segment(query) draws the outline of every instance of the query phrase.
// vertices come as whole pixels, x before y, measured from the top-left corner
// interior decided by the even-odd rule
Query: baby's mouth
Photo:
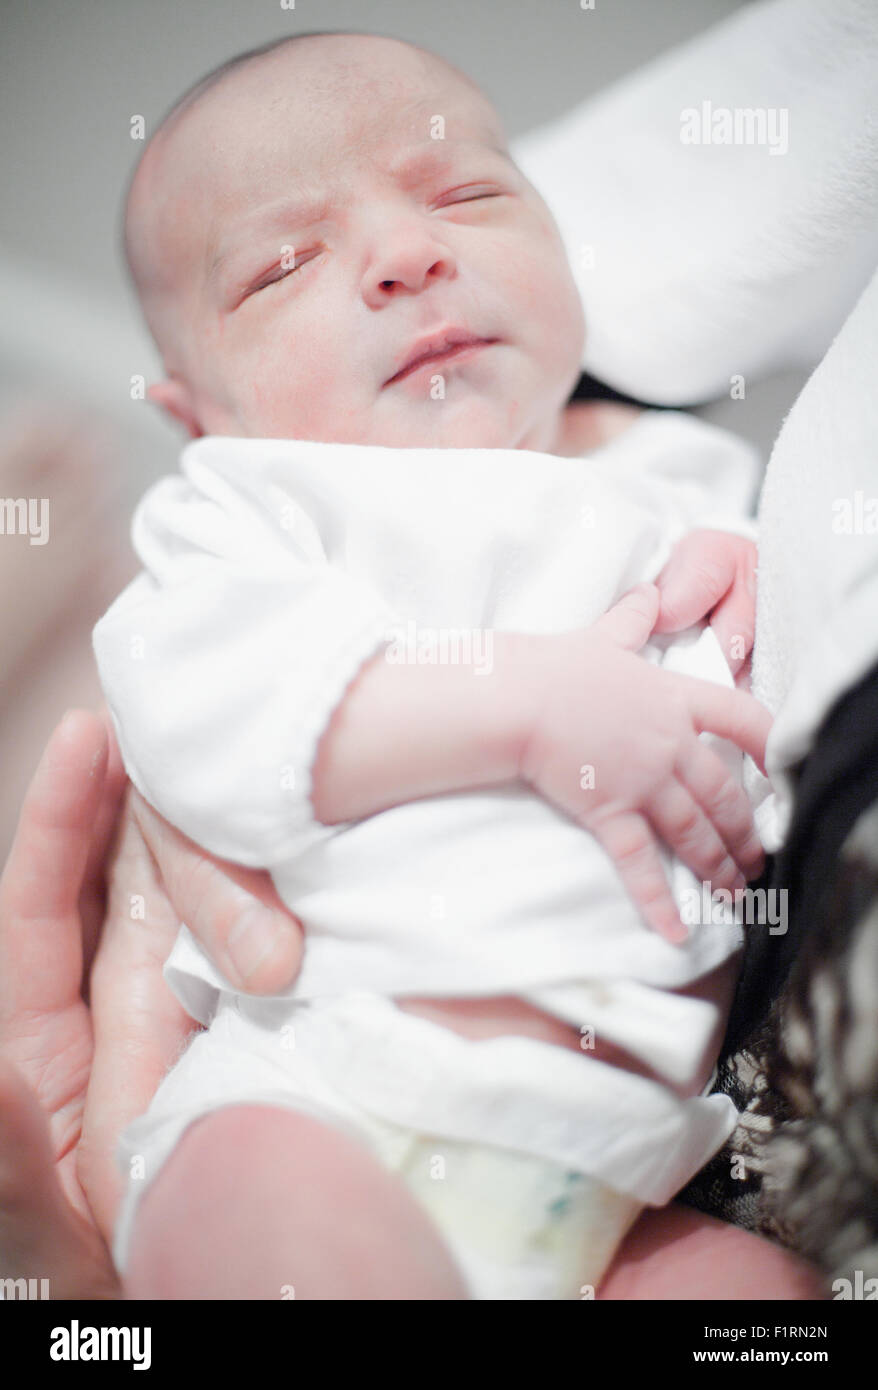
[[[403,379],[428,366],[432,367],[474,355],[483,348],[499,341],[495,338],[486,339],[459,329],[450,329],[423,340],[416,344],[399,370],[385,382],[385,386]]]

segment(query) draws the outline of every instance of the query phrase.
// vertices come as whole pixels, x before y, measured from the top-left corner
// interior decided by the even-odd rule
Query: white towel
[[[775,444],[760,502],[760,568],[753,678],[754,693],[777,714],[767,747],[767,769],[778,793],[773,843],[780,843],[788,828],[793,790],[786,771],[808,752],[820,723],[836,699],[878,661],[878,279],[877,273],[831,348],[794,405]],[[766,817],[766,834],[773,834]]]
[[[512,142],[510,151],[557,218],[582,297],[588,326],[583,368],[625,392],[655,403],[688,404],[729,394],[731,375],[754,377],[785,368],[812,367],[820,359],[878,264],[878,6],[871,0],[776,0],[750,6],[552,122]],[[709,106],[711,136],[721,133],[723,110],[757,113],[742,120],[741,132],[780,136],[786,111],[787,142],[753,144],[683,143],[684,129],[703,135],[705,101]]]
[[[792,793],[788,770],[807,753],[825,713],[878,657],[878,541],[870,519],[878,501],[878,420],[875,403],[878,350],[878,289],[872,279],[878,260],[878,7],[873,0],[773,0],[749,7],[554,122],[513,143],[513,154],[556,216],[578,280],[588,325],[583,367],[618,388],[654,402],[689,402],[729,394],[731,379],[821,363],[792,409],[769,461],[760,507],[760,553],[752,688],[777,716],[767,751],[771,785],[748,768],[764,847],[777,850],[788,830]],[[743,112],[740,134],[753,130],[753,143],[716,144],[717,114]]]

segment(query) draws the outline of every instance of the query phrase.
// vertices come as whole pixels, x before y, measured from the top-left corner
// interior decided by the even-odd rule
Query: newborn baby
[[[565,406],[578,377],[585,328],[579,300],[552,216],[511,160],[496,112],[470,80],[422,49],[374,35],[310,36],[243,57],[190,92],[150,142],[131,187],[126,224],[130,265],[168,377],[149,394],[191,433],[179,476],[160,481],[138,507],[133,540],[145,568],[95,628],[98,664],[129,776],[156,809],[211,853],[270,871],[280,896],[306,928],[302,971],[284,998],[243,995],[182,927],[165,976],[191,1015],[205,1025],[121,1143],[129,1181],[113,1249],[119,1269],[174,1296],[198,1296],[226,1259],[232,1297],[578,1298],[593,1291],[639,1210],[667,1202],[721,1145],[736,1123],[731,1101],[706,1094],[737,969],[741,924],[716,915],[672,945],[675,904],[700,883],[741,888],[760,858],[733,745],[695,738],[700,729],[730,736],[756,756],[765,732],[751,697],[737,691],[711,628],[648,642],[655,591],[618,603],[633,585],[656,578],[676,542],[695,527],[741,529],[754,481],[752,454],[727,435],[681,415],[649,413],[596,451]],[[371,767],[344,736],[377,685],[392,735]],[[469,760],[430,757],[466,707]],[[689,842],[688,866],[658,853],[645,821],[676,846]],[[381,795],[399,768],[421,762],[407,796]],[[429,681],[437,723],[413,729]],[[340,814],[325,799],[327,763],[334,768]],[[300,1163],[315,1156],[303,1200]],[[258,971],[258,943],[241,968]]]

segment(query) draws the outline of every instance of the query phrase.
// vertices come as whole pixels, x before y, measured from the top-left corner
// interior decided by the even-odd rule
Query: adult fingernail
[[[242,982],[246,983],[256,971],[274,952],[279,928],[274,914],[262,908],[248,908],[237,921],[229,936],[228,943],[229,956]]]

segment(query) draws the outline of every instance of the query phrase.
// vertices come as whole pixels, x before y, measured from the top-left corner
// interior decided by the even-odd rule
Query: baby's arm
[[[706,729],[732,739],[761,763],[770,722],[768,712],[747,694],[661,670],[635,655],[651,634],[658,609],[658,592],[652,585],[635,590],[591,628],[555,635],[495,634],[494,671],[479,679],[464,666],[390,666],[380,653],[363,666],[325,730],[311,771],[314,814],[325,824],[357,819],[396,804],[447,791],[523,780],[600,839],[645,919],[670,939],[681,940],[681,923],[659,858],[655,832],[702,878],[732,889],[760,871],[762,852],[746,797],[724,764],[696,735]]]
[[[397,614],[365,583],[328,564],[312,525],[294,510],[289,528],[279,528],[272,495],[258,507],[244,504],[216,469],[191,459],[189,479],[165,479],[139,508],[134,537],[146,568],[95,629],[95,649],[129,777],[163,816],[213,855],[258,869],[282,862],[330,835],[333,827],[421,797],[523,780],[598,837],[617,867],[633,899],[660,930],[679,926],[649,824],[700,877],[733,878],[734,858],[746,870],[760,852],[746,799],[696,734],[705,728],[735,740],[760,762],[769,721],[765,710],[741,693],[658,670],[634,655],[650,635],[657,616],[658,592],[651,585],[586,630],[546,635],[493,633],[493,670],[485,675],[456,664],[387,663],[383,649]],[[597,784],[587,791],[580,780],[584,763],[597,768]]]

